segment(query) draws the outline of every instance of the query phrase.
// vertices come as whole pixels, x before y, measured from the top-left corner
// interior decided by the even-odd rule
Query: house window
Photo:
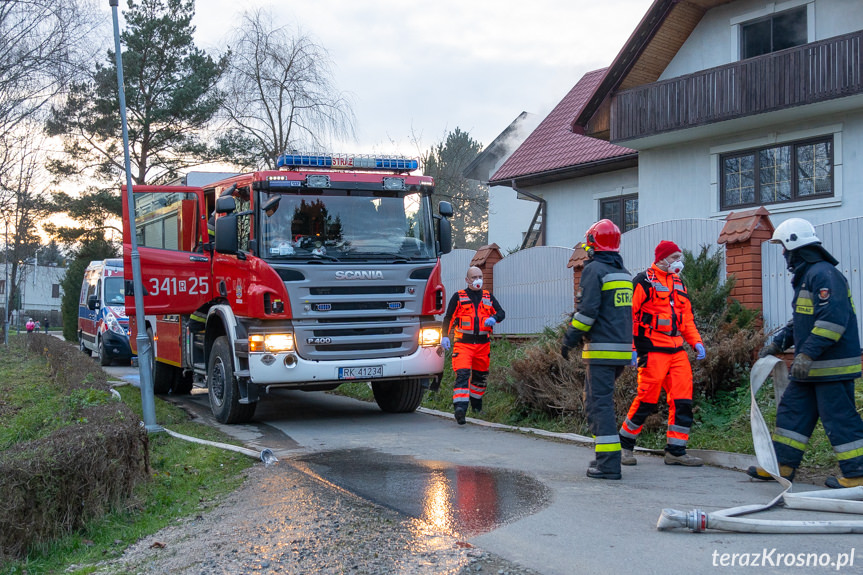
[[[52,284],[52,298],[60,298],[60,284]]]
[[[621,232],[625,232],[634,229],[638,227],[638,198],[637,194],[633,194],[600,200],[600,218],[610,220],[620,228]]]
[[[782,12],[751,22],[741,25],[741,58],[745,59],[800,45],[807,43],[807,6],[801,7]]]
[[[724,209],[772,204],[833,196],[832,159],[833,140],[829,138],[803,141],[723,155],[720,158],[722,175],[720,205]]]

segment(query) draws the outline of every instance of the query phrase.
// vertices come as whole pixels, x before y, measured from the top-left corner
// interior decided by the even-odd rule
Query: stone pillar
[[[578,292],[581,276],[584,266],[588,260],[588,256],[581,243],[578,243],[573,249],[573,253],[567,264],[567,267],[573,269],[573,280],[574,294],[573,309],[575,309],[577,304],[575,296]]]
[[[503,258],[499,246],[495,243],[489,245],[483,246],[478,249],[472,259],[470,265],[475,266],[481,269],[483,273],[483,289],[493,293],[493,268],[495,264]]]
[[[726,250],[726,268],[727,276],[734,276],[736,280],[731,295],[749,309],[759,309],[763,307],[762,294],[762,271],[761,244],[771,238],[774,230],[768,211],[763,207],[729,214],[716,243],[725,244]]]

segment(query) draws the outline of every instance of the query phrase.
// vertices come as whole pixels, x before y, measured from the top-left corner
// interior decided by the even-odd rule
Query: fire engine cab
[[[144,318],[136,318],[133,296],[127,293],[126,308],[130,313],[131,331],[137,333],[137,321],[143,321],[154,351],[154,386],[156,393],[189,393],[194,385],[207,388],[212,412],[221,423],[236,423],[250,420],[260,399],[276,386],[304,390],[330,390],[347,381],[370,381],[377,405],[385,412],[409,412],[418,408],[425,390],[442,376],[444,362],[439,322],[433,317],[444,312],[445,299],[439,256],[451,250],[451,204],[442,201],[434,215],[430,199],[435,186],[431,177],[414,175],[419,163],[412,159],[364,156],[287,154],[278,159],[279,170],[245,173],[205,187],[165,186],[134,186],[135,218],[130,222],[124,205],[124,260],[127,280],[131,280],[131,233],[136,235],[142,273]]]

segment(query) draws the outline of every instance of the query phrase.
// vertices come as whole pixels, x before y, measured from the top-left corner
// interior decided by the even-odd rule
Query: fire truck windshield
[[[320,258],[328,260],[411,259],[434,259],[436,255],[431,225],[430,200],[419,193],[367,192],[328,190],[326,195],[283,193],[277,209],[271,216],[261,215],[261,257],[272,259],[310,259]],[[263,193],[261,200],[261,206],[275,194]]]

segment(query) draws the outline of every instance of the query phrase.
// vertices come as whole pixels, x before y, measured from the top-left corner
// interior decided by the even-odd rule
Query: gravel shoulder
[[[306,473],[289,460],[270,467],[257,465],[249,469],[243,485],[215,508],[203,514],[183,520],[135,543],[120,557],[100,564],[95,572],[102,574],[240,574],[263,573],[451,574],[484,573],[503,575],[540,575],[433,528],[423,522],[369,502]]]

